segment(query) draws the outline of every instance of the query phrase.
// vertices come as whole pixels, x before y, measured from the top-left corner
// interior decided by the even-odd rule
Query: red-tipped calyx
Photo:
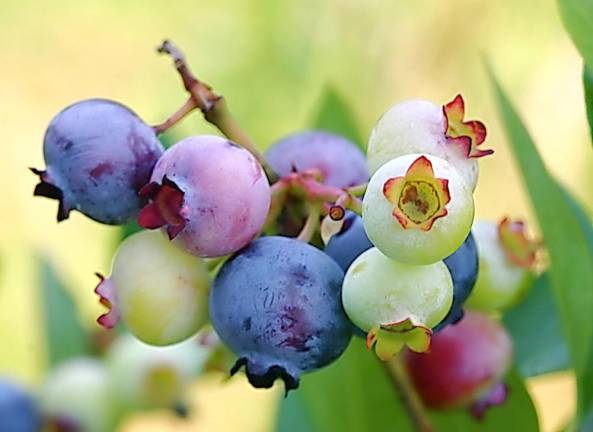
[[[509,388],[502,382],[498,382],[492,387],[481,397],[472,404],[469,409],[471,415],[478,420],[483,420],[486,412],[493,407],[502,405],[507,400],[509,392]]]
[[[100,297],[100,303],[108,309],[107,313],[101,315],[97,320],[100,325],[108,329],[114,328],[120,318],[120,312],[117,305],[116,292],[116,286],[110,279],[106,279],[103,275],[96,273],[100,280],[94,291]]]
[[[40,182],[36,186],[34,190],[34,196],[41,196],[53,199],[58,200],[59,204],[57,216],[57,221],[60,222],[68,218],[71,208],[67,205],[65,203],[63,191],[57,186],[53,182],[47,171],[40,170],[33,168],[29,168],[35,175],[39,176]]]
[[[407,318],[402,321],[375,326],[367,333],[366,344],[367,349],[371,349],[374,345],[376,355],[383,361],[387,361],[402,350],[404,346],[415,352],[423,353],[429,351],[432,334],[431,329],[421,324],[416,324],[412,318]]]
[[[465,111],[465,104],[462,96],[459,94],[450,102],[443,106],[443,113],[446,121],[445,130],[445,134],[452,144],[457,145],[466,158],[480,158],[494,153],[494,150],[490,149],[485,150],[478,147],[485,141],[487,133],[485,125],[479,120],[464,121]]]
[[[416,228],[425,231],[429,231],[436,220],[447,215],[446,205],[451,201],[447,179],[436,178],[430,160],[425,156],[419,156],[410,166],[406,172],[405,176],[390,178],[384,183],[383,192],[386,199],[394,205],[393,215],[404,229]]]
[[[511,221],[509,217],[505,217],[499,222],[498,229],[499,240],[506,256],[509,261],[518,266],[525,268],[532,268],[536,262],[537,252],[542,246],[541,242],[535,241],[528,238],[525,225],[523,221]]]
[[[140,190],[139,195],[143,198],[149,199],[149,203],[142,208],[138,218],[138,222],[141,227],[148,229],[157,229],[165,226],[170,239],[175,238],[185,227],[186,221],[182,214],[184,199],[184,192],[172,181],[164,177],[161,184],[154,182],[149,183]]]

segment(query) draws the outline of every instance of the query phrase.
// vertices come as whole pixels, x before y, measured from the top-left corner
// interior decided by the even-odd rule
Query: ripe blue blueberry
[[[334,261],[321,251],[299,240],[276,236],[257,239],[226,262],[218,274],[211,289],[209,304],[212,324],[222,340],[239,358],[231,370],[231,374],[236,373],[243,365],[251,385],[258,388],[269,388],[278,377],[284,381],[286,391],[298,388],[300,374],[326,366],[336,360],[346,348],[352,336],[352,326],[344,312],[341,301],[341,289],[344,273]]]
[[[361,217],[352,212],[347,211],[341,230],[331,238],[324,251],[337,262],[345,272],[355,259],[361,254],[373,246],[366,234]]]
[[[37,432],[41,426],[41,419],[37,405],[33,398],[15,383],[6,378],[0,378],[0,431],[5,432]]]
[[[32,169],[41,179],[34,192],[35,196],[43,196],[59,200],[58,221],[68,218],[70,210],[77,210],[99,222],[107,224],[122,224],[138,213],[142,204],[138,192],[149,180],[153,167],[164,150],[153,130],[128,108],[116,102],[102,99],[89,99],[70,105],[55,116],[47,128],[44,140],[44,156],[47,167],[45,171]]]
[[[471,231],[462,245],[451,255],[443,260],[449,271],[452,278],[454,288],[453,301],[451,308],[449,312],[442,322],[437,325],[434,330],[439,331],[449,324],[455,324],[464,316],[463,306],[472,291],[477,279],[479,265],[478,264],[478,252],[475,240]]]

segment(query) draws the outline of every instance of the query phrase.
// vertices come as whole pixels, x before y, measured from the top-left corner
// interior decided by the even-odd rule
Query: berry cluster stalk
[[[382,363],[400,397],[405,408],[406,409],[416,431],[419,432],[433,432],[434,430],[425,408],[408,375],[399,356]]]
[[[175,66],[182,80],[185,89],[189,92],[190,96],[183,106],[164,122],[154,127],[155,132],[159,134],[166,131],[194,110],[199,108],[207,121],[219,129],[227,138],[246,149],[254,155],[265,169],[268,176],[275,176],[262,154],[257,149],[249,137],[240,127],[228,109],[223,97],[215,93],[210,86],[197,79],[190,70],[183,54],[171,41],[166,40],[156,49],[160,53],[167,54],[173,59]]]

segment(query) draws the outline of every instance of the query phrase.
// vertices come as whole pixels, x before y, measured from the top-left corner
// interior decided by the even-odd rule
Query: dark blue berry
[[[347,211],[342,229],[331,238],[324,251],[337,262],[345,272],[355,259],[361,254],[373,246],[366,234],[361,217],[352,212]]]
[[[34,173],[40,176],[41,182],[36,186],[34,194],[59,200],[58,221],[68,218],[70,210],[77,210],[97,221],[108,224],[122,224],[138,213],[142,204],[137,192],[149,181],[153,167],[164,150],[152,128],[146,124],[131,110],[116,102],[100,99],[91,99],[76,103],[64,109],[52,120],[46,131],[44,142],[44,156],[47,167],[45,171],[33,169]]]
[[[341,305],[341,289],[344,273],[334,261],[321,251],[299,240],[274,236],[257,239],[226,262],[216,277],[210,293],[210,313],[212,324],[222,340],[239,358],[231,371],[233,375],[243,366],[250,382],[254,387],[269,388],[277,378],[284,380],[286,391],[298,387],[300,374],[329,365],[340,356],[346,348],[352,336],[352,326]]]
[[[454,287],[453,302],[450,310],[446,317],[433,329],[438,332],[446,326],[450,324],[455,324],[460,321],[464,314],[463,305],[471,293],[476,281],[479,267],[477,246],[473,235],[470,231],[470,233],[462,245],[451,255],[443,260],[451,275]]]
[[[37,405],[33,398],[17,385],[10,380],[5,378],[0,378],[0,431],[5,432],[36,432],[40,430],[41,426],[41,420]]]

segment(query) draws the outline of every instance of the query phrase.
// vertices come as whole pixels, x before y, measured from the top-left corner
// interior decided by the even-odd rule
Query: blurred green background
[[[481,161],[481,175],[476,197],[478,218],[496,219],[505,214],[534,221],[515,165],[500,128],[482,60],[488,57],[519,108],[551,172],[591,210],[592,200],[593,158],[589,148],[581,82],[581,59],[564,31],[553,0],[397,0],[283,1],[279,0],[157,1],[122,0],[82,1],[32,1],[0,0],[0,123],[2,130],[0,225],[0,373],[14,375],[33,385],[42,380],[47,357],[42,333],[36,253],[46,253],[59,270],[75,298],[82,321],[91,328],[101,309],[92,291],[96,283],[94,271],[108,272],[118,230],[95,223],[74,212],[67,223],[55,224],[56,202],[31,197],[36,180],[26,168],[43,166],[42,141],[45,128],[53,115],[72,101],[97,96],[116,99],[132,107],[149,123],[159,123],[185,100],[185,94],[168,59],[158,57],[153,49],[166,36],[183,47],[195,72],[226,97],[235,116],[263,149],[277,138],[308,125],[325,85],[330,83],[342,93],[358,116],[360,132],[366,137],[379,115],[398,100],[422,97],[443,103],[462,91],[468,106],[468,118],[481,118],[489,128],[487,146],[496,150],[495,156]],[[199,430],[265,431],[272,427],[271,412],[276,393],[248,389],[241,378],[225,383],[211,378],[195,386]],[[567,419],[573,407],[571,376],[564,374],[534,379],[529,386],[536,399],[545,430],[553,430]],[[125,430],[178,430],[193,429],[161,413],[128,421]],[[172,131],[177,136],[214,131],[196,113]]]

